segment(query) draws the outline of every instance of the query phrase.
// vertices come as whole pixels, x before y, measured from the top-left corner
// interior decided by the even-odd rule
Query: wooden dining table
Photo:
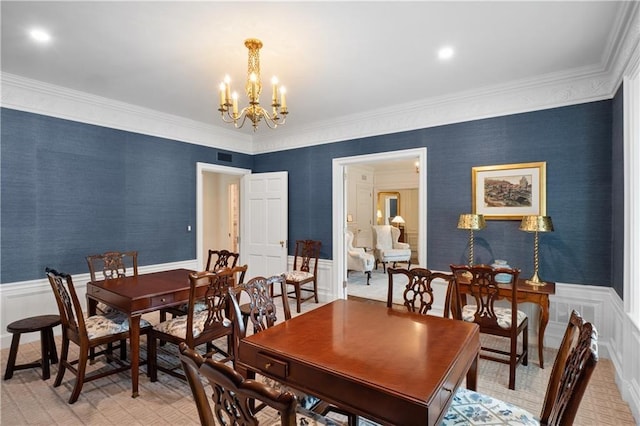
[[[429,315],[423,315],[392,309],[380,304],[351,300],[336,300],[256,334],[240,340],[236,368],[247,377],[252,377],[257,372],[349,411],[385,425],[437,425],[446,412],[456,390],[466,377],[467,388],[475,390],[477,383],[477,368],[480,349],[479,329],[476,324]]]
[[[155,311],[164,308],[188,303],[190,287],[189,273],[195,272],[187,269],[174,269],[160,272],[101,280],[87,283],[87,299],[89,315],[95,315],[97,302],[101,302],[129,315],[130,332],[132,397],[138,397],[140,338],[140,321],[142,314]]]

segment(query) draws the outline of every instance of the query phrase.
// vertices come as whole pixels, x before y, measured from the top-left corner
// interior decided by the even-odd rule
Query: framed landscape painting
[[[533,163],[526,163],[472,167],[472,213],[484,215],[485,219],[502,220],[521,220],[524,215],[546,215],[546,162],[537,162]]]

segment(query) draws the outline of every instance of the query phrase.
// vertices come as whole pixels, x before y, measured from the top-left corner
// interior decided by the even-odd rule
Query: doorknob
[[[281,247],[285,248],[283,247],[285,247],[285,242],[286,241],[282,240],[280,242]]]

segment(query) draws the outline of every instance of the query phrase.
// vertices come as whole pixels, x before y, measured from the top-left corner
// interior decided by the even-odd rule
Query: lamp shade
[[[404,224],[405,222],[405,221],[399,214],[392,219],[392,223],[397,224]]]
[[[483,215],[479,214],[460,214],[457,229],[480,230],[486,227],[486,223]]]
[[[519,229],[523,231],[530,232],[553,232],[554,230],[551,218],[550,216],[538,216],[533,215],[529,216],[523,216]]]

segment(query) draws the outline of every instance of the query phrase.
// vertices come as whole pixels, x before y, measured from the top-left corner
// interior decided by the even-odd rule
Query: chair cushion
[[[207,309],[207,304],[203,301],[197,301],[194,305],[194,313],[202,312],[203,311]],[[176,307],[174,308],[182,311],[186,315],[188,312],[188,303],[183,304]]]
[[[450,407],[443,419],[441,426],[476,425],[540,425],[539,419],[527,411],[514,405],[486,395],[463,388],[459,388],[454,396]]]
[[[497,317],[497,322],[500,327],[506,329],[511,328],[512,311],[511,308],[494,307],[494,311]],[[462,312],[462,317],[464,321],[470,322],[474,322],[475,318],[476,306],[474,305],[464,305]],[[526,314],[518,309],[517,316],[518,326],[527,318]]]
[[[89,340],[128,331],[129,329],[129,319],[127,315],[121,312],[113,310],[115,311],[105,315],[96,315],[85,318],[85,326]],[[152,324],[141,318],[140,323],[141,328],[149,327]]]
[[[289,271],[287,272],[286,273],[286,281],[293,281],[298,282],[313,278],[314,275],[312,273],[303,271]]]
[[[157,324],[153,328],[154,330],[162,333],[172,335],[182,339],[186,339],[187,315],[182,315]],[[193,315],[193,337],[198,337],[203,332],[206,320],[208,315],[208,311],[202,311]],[[230,320],[225,318],[222,323],[226,327],[230,327],[232,323]]]
[[[396,261],[405,260],[409,260],[411,256],[411,249],[385,249],[380,251],[381,260],[386,261],[391,261],[398,260]]]

